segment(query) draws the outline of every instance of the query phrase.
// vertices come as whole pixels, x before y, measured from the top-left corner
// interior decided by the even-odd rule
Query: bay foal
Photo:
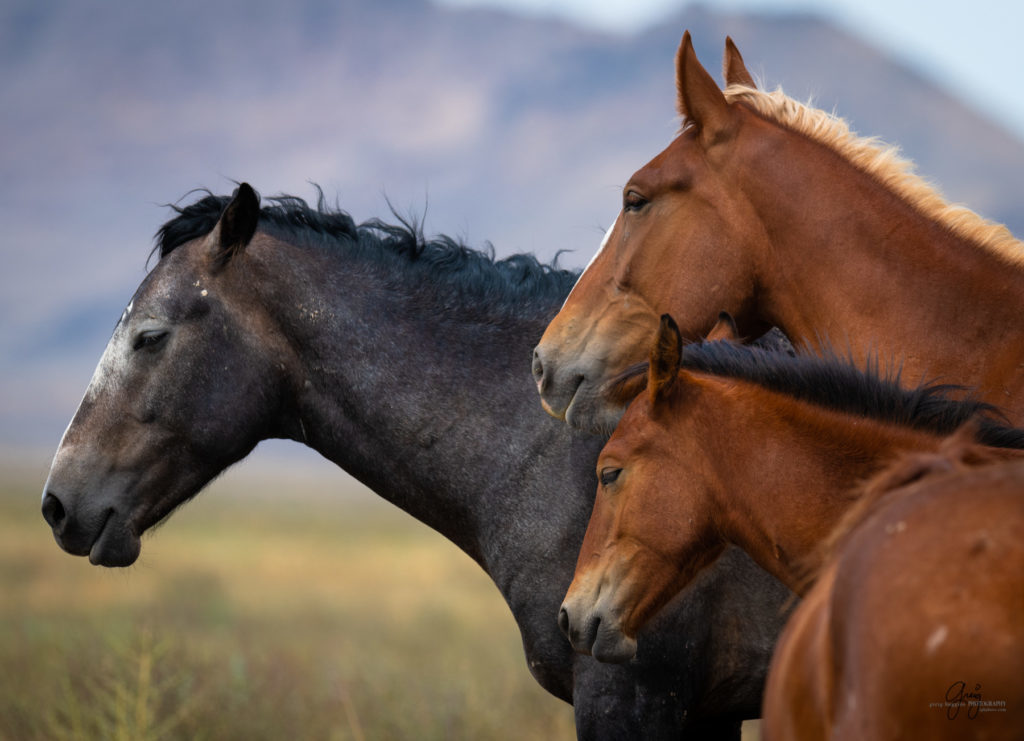
[[[646,379],[646,390],[635,398],[597,461],[599,484],[594,509],[559,621],[575,649],[606,661],[627,661],[636,653],[636,631],[732,543],[799,594],[808,592],[808,569],[832,532],[859,500],[861,483],[908,455],[940,460],[951,433],[967,440],[957,460],[972,464],[1023,459],[1024,432],[999,425],[988,404],[947,399],[945,387],[925,386],[910,390],[837,359],[769,353],[723,341],[684,346],[673,320],[665,316],[645,374],[635,370],[619,381],[623,389]],[[1006,701],[1024,700],[1024,687],[1011,681],[1024,662],[1024,463],[998,470],[999,488],[990,496],[978,482],[964,483],[962,504],[945,506],[958,497],[957,482],[946,483],[933,504],[918,495],[873,513],[843,544],[841,568],[833,563],[790,625],[791,649],[770,679],[765,717],[812,715],[826,736],[842,724],[846,738],[901,737],[902,721],[944,718],[919,698],[943,702],[947,689],[962,676],[990,684]],[[848,639],[854,646],[835,667],[821,644],[840,645]],[[891,536],[893,544],[884,558],[858,544]],[[792,738],[803,725],[802,716],[775,738]],[[915,478],[905,473],[886,479],[889,490]],[[985,718],[991,728],[1008,718]],[[927,662],[942,648],[942,661]],[[901,671],[920,666],[918,675]]]

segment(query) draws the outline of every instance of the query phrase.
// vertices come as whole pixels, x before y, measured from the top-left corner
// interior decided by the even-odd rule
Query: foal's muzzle
[[[618,626],[616,621],[599,609],[592,609],[576,604],[572,604],[568,598],[560,609],[558,619],[559,628],[568,639],[574,650],[579,653],[592,656],[599,661],[609,663],[626,663],[633,659],[637,650],[636,640],[625,635]]]

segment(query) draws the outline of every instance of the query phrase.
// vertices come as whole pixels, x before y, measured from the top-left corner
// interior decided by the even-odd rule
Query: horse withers
[[[687,31],[677,53],[676,68],[681,131],[668,147],[630,177],[623,189],[622,208],[598,251],[534,350],[533,371],[543,405],[551,414],[580,429],[613,429],[625,405],[607,392],[608,382],[647,354],[662,313],[671,313],[688,339],[703,337],[723,308],[734,316],[743,335],[752,336],[776,325],[800,348],[822,350],[821,338],[835,338],[862,365],[871,355],[901,359],[905,377],[915,384],[931,377],[976,388],[983,399],[1004,408],[1012,421],[1024,422],[1024,323],[1024,247],[1003,227],[988,222],[964,208],[948,205],[893,149],[854,135],[843,120],[782,94],[757,90],[734,43],[726,39],[723,91],[699,63]]]

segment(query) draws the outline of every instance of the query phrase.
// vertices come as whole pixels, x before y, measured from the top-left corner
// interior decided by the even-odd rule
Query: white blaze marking
[[[599,248],[588,263],[583,272],[585,273],[587,269],[589,269],[597,258],[603,251],[609,242],[611,237],[612,232],[618,222],[619,216],[617,216],[616,219],[606,232],[606,233],[601,242]]]
[[[621,210],[612,225],[607,231],[597,251],[592,257],[580,275],[576,283],[563,304],[563,308],[571,296],[573,291],[585,274],[608,245],[613,231],[621,216]]]
[[[109,383],[111,379],[116,379],[122,372],[128,361],[127,344],[128,331],[126,326],[127,320],[133,309],[133,300],[127,306],[94,372],[81,401],[78,408],[64,431],[52,464],[51,471],[64,450],[65,446],[65,439],[78,414],[78,410],[85,402],[93,397]],[[44,489],[43,498],[49,488],[48,484]]]

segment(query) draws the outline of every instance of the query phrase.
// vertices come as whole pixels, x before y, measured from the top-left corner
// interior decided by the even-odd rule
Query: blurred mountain
[[[396,211],[425,215],[427,231],[454,234],[478,246],[489,239],[501,255],[529,250],[547,259],[563,249],[562,264],[583,266],[617,212],[621,186],[632,172],[666,145],[676,130],[673,56],[684,28],[691,29],[702,62],[717,76],[726,34],[736,40],[751,70],[767,84],[845,116],[856,130],[897,144],[951,200],[960,201],[1024,234],[1016,195],[1024,191],[1024,144],[883,51],[813,16],[722,15],[705,8],[694,8],[640,35],[610,35],[494,11],[441,8],[422,0],[340,0],[138,3],[121,0],[8,0],[0,9],[0,261],[0,445],[55,444],[83,390],[114,322],[145,272],[152,235],[170,213],[162,206],[201,186],[228,193],[234,180],[247,180],[265,195],[288,192],[314,199],[313,181],[359,221]]]

